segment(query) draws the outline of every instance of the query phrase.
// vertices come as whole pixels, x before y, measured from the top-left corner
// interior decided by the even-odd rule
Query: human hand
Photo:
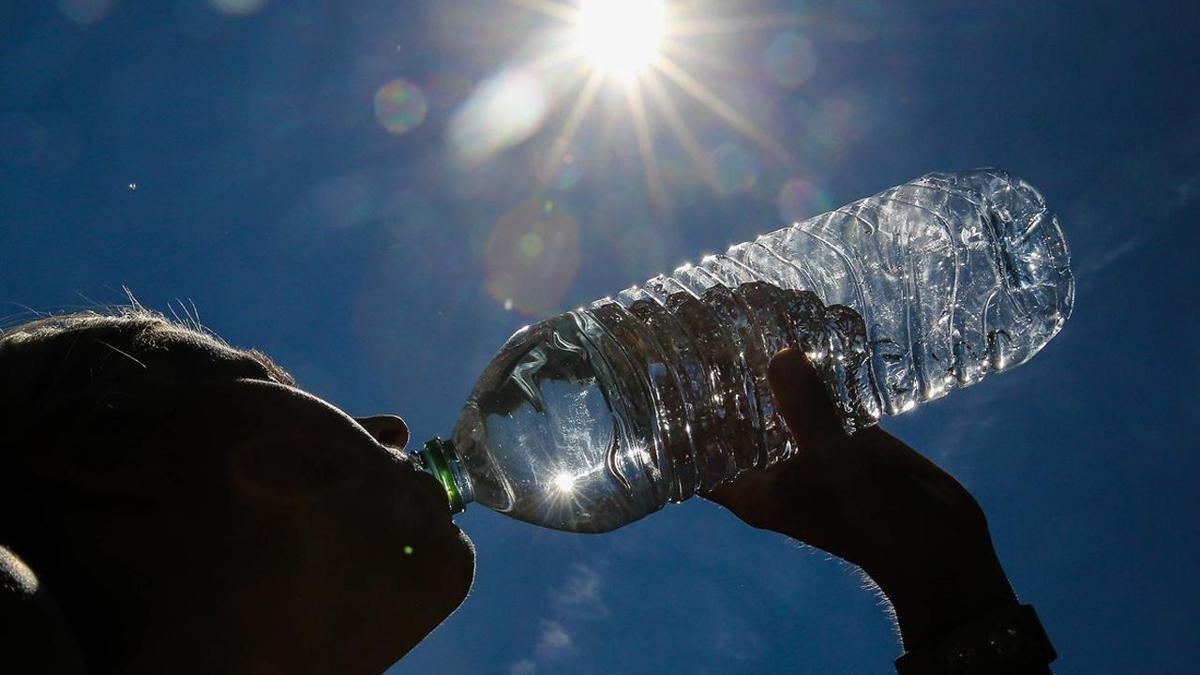
[[[847,436],[821,380],[800,351],[788,349],[775,356],[770,365],[769,378],[777,409],[790,429],[798,449],[794,457],[764,470],[747,472],[705,494],[754,527],[780,532],[833,554],[864,569],[893,603],[906,649],[912,649],[984,613],[1017,601],[995,554],[982,509],[965,488],[946,472],[877,426]]]

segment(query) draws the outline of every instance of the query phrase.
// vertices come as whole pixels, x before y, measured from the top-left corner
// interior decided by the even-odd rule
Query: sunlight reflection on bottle
[[[575,485],[575,477],[568,472],[564,471],[558,473],[554,478],[552,483],[553,487],[557,492],[568,495],[574,491]]]

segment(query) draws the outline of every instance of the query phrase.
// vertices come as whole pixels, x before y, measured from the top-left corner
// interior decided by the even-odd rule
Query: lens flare
[[[666,8],[662,0],[586,0],[580,5],[575,27],[575,37],[580,50],[591,59],[595,67],[609,75],[631,77],[647,66],[658,56],[664,30]]]
[[[806,82],[813,76],[816,66],[816,56],[811,41],[795,32],[786,32],[774,38],[766,50],[765,59],[767,71],[779,85],[789,88],[798,87]]]
[[[535,132],[541,124],[549,103],[543,84],[537,74],[518,68],[504,70],[481,83],[450,121],[449,137],[458,157],[470,165],[481,164],[499,150],[519,144]]]
[[[749,190],[757,181],[758,168],[755,158],[739,145],[732,143],[724,143],[716,148],[711,155],[710,165],[716,188],[720,195],[730,195]]]
[[[485,272],[484,289],[507,309],[514,309],[526,314],[538,314],[553,308],[563,297],[578,271],[581,256],[579,223],[566,210],[551,201],[529,200],[501,216],[491,234],[484,254]]]
[[[827,195],[815,184],[810,181],[800,177],[794,177],[786,182],[780,189],[776,199],[780,218],[785,224],[791,224],[831,209],[832,205]]]
[[[404,79],[395,79],[381,86],[376,92],[374,98],[374,107],[377,120],[389,133],[402,134],[418,126],[423,122],[428,111],[428,103],[421,89],[414,84]]]

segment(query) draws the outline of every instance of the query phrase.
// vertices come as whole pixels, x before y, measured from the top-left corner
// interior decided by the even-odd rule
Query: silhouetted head
[[[414,470],[403,451],[409,433],[400,417],[354,418],[296,387],[291,377],[259,352],[234,349],[204,331],[134,306],[111,313],[72,314],[28,323],[0,335],[0,543],[25,562],[57,602],[88,666],[99,671],[122,669],[150,672],[382,672],[460,605],[473,579],[474,555],[468,539],[451,523],[445,493],[432,477]]]

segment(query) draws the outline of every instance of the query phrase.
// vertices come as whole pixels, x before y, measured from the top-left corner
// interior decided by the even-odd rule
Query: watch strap
[[[1048,665],[1056,658],[1056,654],[1043,627],[1032,606],[1014,604],[976,620],[948,634],[935,643],[904,654],[894,662],[898,675],[1023,675],[1037,673],[1050,673]]]

